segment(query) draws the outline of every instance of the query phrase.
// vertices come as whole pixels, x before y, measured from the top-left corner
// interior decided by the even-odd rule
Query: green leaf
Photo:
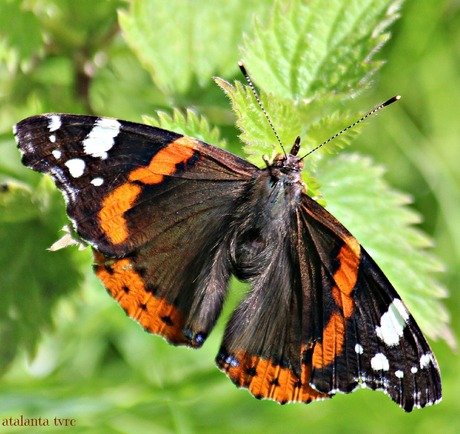
[[[443,266],[427,249],[432,243],[428,237],[413,226],[420,222],[420,215],[409,208],[410,198],[390,188],[383,178],[383,168],[373,165],[371,159],[354,154],[343,154],[337,157],[319,161],[316,174],[319,181],[322,185],[321,190],[328,204],[327,209],[351,231],[379,265],[393,284],[426,334],[435,340],[440,338],[453,345],[455,340],[449,328],[449,320],[445,307],[441,304],[440,299],[446,297],[446,290],[434,279],[433,274],[443,271]]]
[[[284,152],[288,152],[297,136],[301,136],[301,150],[299,155],[303,155],[359,119],[364,113],[344,108],[343,103],[363,89],[368,82],[371,72],[375,72],[381,62],[371,60],[371,55],[389,36],[384,31],[397,16],[400,1],[386,0],[344,2],[339,0],[328,2],[328,7],[324,8],[324,2],[316,0],[307,3],[297,0],[290,3],[276,2],[268,23],[257,21],[252,34],[246,36],[243,51],[249,72],[261,88],[260,99],[284,146]],[[246,144],[244,150],[254,164],[262,166],[262,154],[272,158],[283,151],[250,90],[237,83],[233,86],[221,79],[215,79],[231,100],[233,109],[237,117],[236,124],[242,132],[240,137]],[[361,130],[363,125],[359,125],[344,133],[311,155],[306,177],[310,180],[316,161],[323,153],[331,153],[348,145]],[[315,196],[320,195],[313,182],[309,182],[310,188],[309,193]]]
[[[230,99],[232,103],[232,108],[236,115],[236,124],[242,132],[240,136],[241,140],[250,145],[243,148],[250,161],[257,165],[263,164],[262,156],[267,155],[272,159],[279,150],[273,130],[271,130],[263,112],[256,102],[252,93],[248,87],[244,87],[237,81],[234,86],[224,80],[219,78],[215,78],[216,83],[221,87]],[[278,100],[267,98],[262,93],[261,100],[276,125],[276,118],[290,119],[289,129],[284,129],[281,123],[281,129],[277,131],[283,141],[289,136],[288,140],[293,143],[295,138],[295,128],[290,126],[296,123],[295,110],[292,110],[292,104],[286,100],[284,105]],[[300,128],[300,122],[296,125]]]
[[[0,184],[0,224],[24,221],[27,221],[38,216],[38,208],[30,206],[31,194],[30,188],[26,185],[21,184],[14,181],[11,181]]]
[[[44,38],[41,30],[40,23],[35,14],[30,11],[24,10],[22,1],[14,0],[4,0],[1,5],[0,22],[0,34],[3,41],[2,45],[9,48],[9,68],[15,70],[18,66],[26,70],[30,68],[33,58],[43,54]]]
[[[361,117],[361,114],[351,114],[348,110],[341,113],[327,114],[323,108],[327,102],[318,100],[308,104],[301,101],[297,103],[289,99],[270,94],[261,93],[259,97],[284,146],[284,151],[289,152],[297,136],[302,137],[300,155],[305,154],[333,135]],[[222,88],[231,101],[233,110],[236,115],[236,124],[241,131],[240,138],[246,144],[243,148],[249,161],[260,167],[265,165],[262,158],[265,154],[272,160],[275,155],[283,152],[262,110],[249,87],[235,81],[235,87],[221,78],[215,78],[216,83]],[[325,147],[321,148],[309,157],[310,165],[305,171],[311,176],[315,163],[323,153],[330,153],[349,144],[352,138],[356,136],[363,126],[359,125],[341,135]],[[315,196],[320,193],[314,189],[309,192]],[[308,184],[313,187],[312,183]]]
[[[336,0],[314,0],[307,2],[296,0],[291,2],[276,1],[268,24],[258,19],[252,33],[248,34],[244,41],[243,52],[244,60],[255,80],[264,91],[290,98],[297,101],[304,99],[308,100],[333,94],[342,94],[342,98],[354,96],[368,84],[370,76],[382,65],[382,61],[372,59],[374,54],[389,37],[385,30],[396,19],[401,0],[354,0],[350,1]]]
[[[147,116],[143,116],[143,120],[146,124],[158,127],[163,129],[175,131],[184,135],[191,136],[216,146],[225,147],[225,141],[220,138],[219,130],[215,127],[211,128],[207,119],[203,116],[198,116],[193,110],[189,109],[187,110],[185,115],[178,109],[174,109],[172,116],[159,110],[156,117]]]
[[[265,2],[234,0],[216,3],[203,0],[187,1],[180,0],[160,1],[151,1],[133,0],[128,11],[119,11],[119,21],[126,40],[145,67],[151,74],[157,86],[167,93],[187,93],[196,81],[200,87],[209,86],[211,76],[218,73],[227,76],[233,75],[237,68],[237,48],[241,40],[242,32],[249,27],[253,15],[263,15],[268,6]]]
[[[46,250],[59,236],[57,229],[66,222],[62,197],[56,190],[49,178],[43,178],[34,190],[15,183],[8,183],[8,188],[0,197],[0,212],[2,216],[0,226],[0,263],[9,265],[2,270],[0,278],[2,301],[0,305],[0,333],[2,345],[0,347],[0,372],[4,371],[22,349],[33,355],[43,332],[50,329],[53,324],[53,315],[58,302],[78,288],[82,277],[74,249],[66,249],[52,253]],[[7,200],[1,197],[7,194]]]

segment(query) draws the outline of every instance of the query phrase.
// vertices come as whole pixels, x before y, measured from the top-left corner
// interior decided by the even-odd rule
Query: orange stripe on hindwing
[[[317,342],[314,349],[312,360],[313,367],[320,369],[327,365],[333,363],[337,356],[342,354],[345,341],[346,319],[350,318],[354,310],[354,301],[352,296],[352,292],[357,282],[361,248],[358,242],[351,236],[346,239],[337,256],[339,262],[339,266],[334,275],[334,280],[335,284],[332,289],[332,295],[336,305],[341,311],[334,311],[331,316],[323,332],[323,337],[321,342]]]
[[[189,340],[183,335],[184,317],[176,307],[163,298],[154,296],[151,292],[147,290],[141,276],[135,269],[133,264],[129,258],[118,259],[106,257],[93,249],[94,263],[95,272],[113,298],[117,301],[129,316],[137,321],[148,331],[162,336],[172,343],[177,344],[183,343],[190,344]]]
[[[132,208],[136,200],[143,190],[139,184],[151,185],[160,183],[164,180],[164,176],[171,175],[176,171],[178,164],[185,163],[192,158],[199,143],[196,139],[185,137],[181,137],[158,151],[153,157],[147,166],[138,168],[129,174],[129,181],[115,189],[104,199],[102,207],[98,214],[100,225],[105,235],[110,242],[114,244],[122,244],[127,240],[129,233],[127,222],[124,216],[125,212]]]
[[[230,364],[223,364],[221,367],[237,386],[247,388],[256,398],[263,399],[271,399],[283,404],[289,402],[302,402],[307,403],[316,400],[330,398],[328,394],[319,392],[310,386],[311,365],[303,363],[301,369],[300,379],[291,369],[282,367],[278,364],[274,364],[268,359],[261,358],[257,356],[252,356],[242,351],[235,353],[234,358],[238,363],[234,365]]]

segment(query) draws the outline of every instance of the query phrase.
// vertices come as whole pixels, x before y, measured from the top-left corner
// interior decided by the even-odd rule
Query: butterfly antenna
[[[341,130],[328,139],[311,150],[305,155],[300,159],[303,159],[325,145],[332,141],[345,132],[351,129],[363,121],[370,116],[371,116],[385,107],[399,100],[401,97],[398,95],[393,97],[381,104],[375,107],[366,114],[361,118],[345,128]]]
[[[257,102],[269,124],[276,138],[282,149],[284,154],[286,154],[283,144],[275,128],[259,97],[251,79],[245,68],[243,63],[239,60],[238,65],[241,71],[254,95]]]

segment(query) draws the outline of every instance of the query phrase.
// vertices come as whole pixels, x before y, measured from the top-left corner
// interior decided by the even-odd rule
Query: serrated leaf
[[[410,309],[422,329],[433,339],[443,339],[454,347],[455,340],[449,328],[449,320],[446,310],[439,300],[446,296],[446,291],[432,275],[443,270],[442,264],[431,254],[426,249],[431,243],[427,237],[413,226],[420,221],[420,216],[406,206],[411,202],[409,197],[393,190],[384,181],[382,168],[374,166],[369,158],[353,154],[343,154],[337,157],[320,161],[317,168],[317,178],[322,185],[321,190],[327,203],[327,209],[349,229],[381,267]]]
[[[324,3],[316,0],[309,2],[297,0],[290,3],[276,1],[269,23],[257,24],[253,32],[246,37],[243,51],[247,60],[248,71],[262,89],[260,98],[287,152],[297,136],[301,136],[301,155],[305,154],[359,119],[364,113],[345,110],[343,102],[363,88],[369,77],[369,71],[374,71],[379,63],[371,60],[370,54],[382,40],[389,36],[384,31],[397,16],[396,12],[400,2],[391,0],[376,0],[372,2],[357,0],[350,3],[342,0],[329,1],[326,9]],[[218,83],[230,98],[237,117],[237,125],[242,132],[241,138],[247,145],[244,149],[253,163],[261,165],[261,155],[266,154],[270,157],[283,151],[277,142],[269,124],[251,92],[239,84],[233,86],[218,78]],[[330,153],[345,146],[360,132],[362,125],[358,125],[336,138],[310,157],[310,167],[324,153]],[[315,196],[320,193],[314,189],[308,192]]]
[[[203,116],[199,116],[192,109],[187,109],[185,116],[180,110],[175,108],[172,116],[164,112],[160,111],[157,112],[157,117],[143,116],[143,120],[146,124],[168,130],[174,131],[178,133],[196,138],[216,146],[225,147],[225,141],[221,139],[217,127],[211,128],[207,119]]]
[[[302,138],[300,155],[305,154],[336,133],[357,120],[362,114],[353,114],[348,111],[326,115],[323,109],[327,102],[317,100],[312,103],[306,103],[302,101],[295,102],[290,99],[271,94],[260,93],[259,97],[284,147],[288,153],[298,135]],[[222,88],[231,101],[233,110],[236,115],[236,125],[241,130],[240,139],[247,145],[242,148],[247,155],[248,160],[259,166],[264,165],[262,156],[267,155],[271,160],[277,154],[284,153],[261,108],[258,104],[250,88],[236,81],[234,86],[220,78],[215,78],[216,83]],[[313,153],[310,159],[311,167],[313,162],[320,158],[322,153],[330,153],[347,145],[361,130],[361,125],[357,125],[317,152]],[[313,196],[317,194],[316,190],[312,192]],[[324,100],[332,102],[333,98]]]
[[[365,87],[371,75],[381,66],[382,62],[372,59],[374,53],[388,38],[387,28],[397,17],[400,0],[328,0],[313,0],[308,2],[296,0],[291,2],[276,1],[268,24],[259,19],[252,32],[245,38],[242,51],[244,59],[254,79],[264,91],[296,100],[317,98],[331,93],[340,94],[344,97],[354,95]]]
[[[234,86],[224,80],[219,78],[215,78],[216,83],[221,87],[230,99],[232,104],[232,108],[236,115],[236,124],[242,132],[240,136],[241,140],[249,145],[243,148],[248,156],[248,160],[257,165],[263,164],[262,156],[266,154],[269,158],[273,158],[275,154],[281,151],[273,131],[271,129],[263,112],[257,103],[251,91],[248,87],[244,87],[237,81]],[[261,95],[262,102],[273,119],[280,117],[290,119],[290,123],[295,123],[295,111],[287,112],[292,106],[289,102],[282,107],[280,103],[274,107],[275,99],[265,98],[265,95]],[[276,130],[283,141],[287,135],[285,129]],[[290,134],[291,142],[294,142],[295,136]]]
[[[216,74],[227,76],[233,75],[237,69],[238,54],[237,50],[242,34],[250,25],[253,15],[263,16],[269,5],[265,2],[234,0],[220,2],[218,6],[213,2],[202,0],[188,1],[179,0],[163,1],[159,0],[149,1],[133,0],[128,11],[119,11],[119,21],[126,40],[145,67],[151,74],[157,86],[167,93],[186,93],[196,80],[201,88],[210,84],[210,77]]]

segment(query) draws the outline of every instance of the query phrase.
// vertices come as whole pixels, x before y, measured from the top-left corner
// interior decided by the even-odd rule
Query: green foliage
[[[0,185],[0,207],[3,211],[0,217],[0,224],[23,221],[27,221],[37,217],[39,213],[38,207],[30,207],[31,197],[30,189],[27,185],[23,185],[13,181]]]
[[[290,3],[276,1],[267,25],[257,20],[252,32],[246,35],[243,47],[244,60],[253,79],[268,96],[262,94],[261,98],[278,132],[282,142],[291,147],[297,135],[301,135],[304,152],[314,147],[354,121],[358,115],[345,112],[342,103],[365,89],[371,76],[383,64],[382,60],[374,60],[375,51],[388,39],[387,26],[397,18],[400,1],[379,0],[375,1],[357,0],[348,3],[340,0],[326,2],[315,0],[307,3],[296,0]],[[260,165],[260,156],[265,153],[272,156],[280,151],[274,140],[274,136],[250,92],[243,92],[241,87],[233,87],[219,79],[219,84],[231,99],[237,118],[237,125],[242,131],[241,139],[249,145],[244,150]],[[358,128],[342,136],[328,147],[313,155],[311,159],[317,159],[323,151],[330,152],[333,146],[340,147],[348,143],[353,135],[357,134]]]
[[[382,60],[373,60],[373,54],[388,38],[387,28],[397,17],[397,12],[401,1],[375,0],[371,1],[357,0],[345,2],[339,0],[303,2],[297,0],[288,3],[277,1],[267,26],[258,19],[252,33],[246,37],[243,49],[244,57],[256,82],[268,92],[284,96],[296,101],[304,99],[309,100],[334,94],[351,97],[361,90],[368,82],[370,77],[382,64]]]
[[[196,81],[201,88],[209,85],[210,77],[214,74],[231,75],[235,73],[238,53],[235,49],[239,42],[245,29],[249,27],[254,14],[264,14],[266,3],[255,0],[245,2],[243,7],[241,0],[231,0],[223,2],[216,8],[215,3],[204,0],[189,2],[178,0],[163,2],[148,2],[136,0],[131,3],[129,11],[119,11],[120,24],[127,42],[150,73],[156,85],[167,94],[176,93],[180,94],[187,93]]]
[[[0,348],[1,371],[5,370],[23,348],[32,356],[36,351],[38,342],[45,331],[49,331],[53,324],[52,317],[58,301],[78,288],[82,281],[81,258],[76,257],[74,250],[67,249],[59,252],[55,255],[46,250],[56,238],[56,227],[62,226],[65,221],[62,197],[56,192],[49,179],[44,178],[35,189],[12,182],[4,184],[0,195],[0,245],[5,247],[0,250],[0,264],[8,264],[2,272],[1,283],[2,302],[0,306],[0,333],[2,344]]]
[[[302,138],[300,155],[308,151],[355,121],[360,114],[352,114],[344,112],[340,115],[336,112],[329,115],[323,114],[323,118],[312,120],[310,115],[313,105],[320,112],[323,103],[312,102],[308,103],[291,101],[290,99],[262,93],[260,99],[270,117],[283,144],[288,152],[299,134]],[[274,134],[269,125],[251,90],[238,82],[233,86],[221,78],[215,78],[216,82],[230,98],[237,119],[236,124],[242,132],[240,137],[246,144],[243,149],[248,156],[248,160],[259,166],[263,164],[262,156],[267,155],[272,158],[277,154],[282,153],[280,146],[276,141]],[[331,152],[336,148],[341,148],[350,143],[350,138],[356,135],[361,128],[359,124],[356,128],[348,131],[332,142],[327,148],[323,148],[309,157],[310,170],[314,169],[314,165],[323,152]],[[316,191],[311,193],[316,196]]]
[[[2,50],[4,57],[2,59],[9,68],[15,68],[17,64],[23,69],[29,69],[32,65],[33,57],[39,54],[43,51],[43,36],[39,22],[36,18],[32,11],[22,11],[20,3],[6,0],[2,6],[2,14],[0,14],[0,26],[4,38]],[[24,34],[27,34],[28,38],[24,38]],[[13,21],[11,17],[17,17]]]
[[[199,116],[193,111],[189,109],[187,110],[185,115],[177,109],[174,109],[172,116],[164,112],[157,111],[157,117],[145,116],[144,115],[143,120],[146,124],[169,130],[173,130],[185,135],[192,136],[208,143],[225,148],[225,142],[220,139],[219,131],[216,127],[211,128],[207,119],[203,116]]]
[[[54,253],[46,250],[58,237],[66,221],[63,200],[49,181],[22,167],[11,134],[11,125],[27,115],[52,111],[95,113],[139,121],[145,113],[144,122],[180,132],[241,152],[241,144],[236,143],[235,117],[248,159],[262,167],[262,154],[272,157],[281,150],[263,114],[238,72],[236,61],[242,57],[287,151],[300,134],[303,154],[361,116],[362,111],[400,91],[405,99],[379,116],[353,146],[386,161],[395,185],[400,182],[422,205],[426,229],[437,238],[437,252],[450,267],[445,284],[458,285],[460,256],[458,230],[460,183],[456,167],[459,131],[453,114],[458,112],[458,76],[450,40],[460,40],[460,14],[452,4],[447,15],[436,0],[422,0],[423,6],[407,3],[403,24],[397,23],[399,36],[380,53],[389,36],[389,26],[399,14],[400,0],[230,1],[226,2],[180,1],[5,0],[0,13],[0,248],[0,294],[0,360],[2,373],[9,368],[0,388],[0,418],[21,415],[78,417],[75,432],[305,432],[343,433],[351,428],[358,433],[411,432],[456,432],[458,378],[450,351],[437,344],[436,351],[444,375],[445,403],[407,417],[383,394],[362,392],[307,407],[261,403],[235,388],[211,363],[219,344],[223,319],[200,352],[174,348],[144,332],[110,299],[91,272],[89,252],[82,253],[71,247]],[[433,275],[443,267],[427,249],[433,241],[414,227],[421,219],[407,196],[396,192],[382,179],[382,169],[369,158],[337,152],[362,131],[358,127],[305,159],[307,189],[352,231],[387,273],[428,335],[456,345],[445,309],[439,300],[446,292]],[[368,92],[372,101],[365,102],[364,90],[368,89],[387,55],[391,57],[382,77],[390,90]],[[458,330],[460,298],[455,292],[449,307],[454,313],[454,328]],[[230,98],[233,113],[224,94]]]

